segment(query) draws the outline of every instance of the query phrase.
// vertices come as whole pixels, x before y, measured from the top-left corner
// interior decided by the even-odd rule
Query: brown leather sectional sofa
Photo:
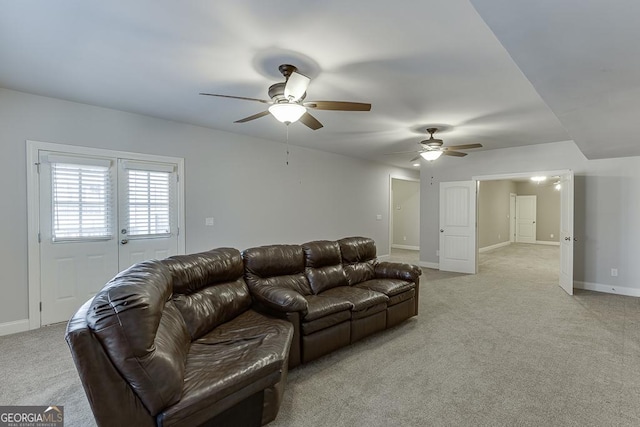
[[[206,423],[213,425],[263,425],[274,419],[279,408],[287,372],[287,361],[293,330],[289,322],[266,316],[251,309],[251,296],[243,278],[243,261],[239,250],[224,248],[192,255],[176,256],[160,261],[148,261],[135,265],[114,278],[76,313],[68,324],[66,338],[97,423],[102,426],[197,426]]]
[[[289,368],[308,362],[378,331],[393,326],[418,313],[419,285],[420,268],[414,265],[376,261],[376,246],[372,239],[361,237],[352,237],[334,241],[316,241],[298,245],[273,245],[247,249],[243,253],[245,265],[245,279],[252,293],[257,310],[289,320],[294,326],[294,337],[290,353]]]
[[[247,249],[241,254],[237,249],[225,248],[137,264],[119,274],[77,312],[68,324],[66,338],[96,420],[99,426],[132,425],[140,426],[263,425],[276,418],[281,401],[288,368],[314,359],[417,314],[420,268],[406,264],[377,262],[375,245],[372,239],[356,237],[333,241],[317,241],[299,245],[275,245]]]

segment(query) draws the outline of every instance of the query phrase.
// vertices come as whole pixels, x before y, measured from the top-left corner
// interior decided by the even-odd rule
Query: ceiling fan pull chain
[[[286,165],[289,165],[289,124],[291,123],[286,123]]]

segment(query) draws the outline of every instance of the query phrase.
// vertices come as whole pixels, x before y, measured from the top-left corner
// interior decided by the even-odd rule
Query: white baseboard
[[[543,245],[560,246],[560,242],[550,241],[538,241],[540,240],[536,241],[536,244]]]
[[[410,250],[414,250],[418,251],[420,250],[419,246],[402,245],[392,244],[391,246],[392,248]]]
[[[23,320],[12,321],[10,322],[0,323],[0,336],[2,336],[20,332],[29,331],[29,319],[21,319]]]
[[[418,264],[419,266],[434,269],[439,269],[439,263],[433,263],[429,262],[419,261]]]
[[[388,254],[384,254],[386,255],[378,255],[377,258],[379,260],[384,261],[390,258],[390,255]]]
[[[484,247],[478,249],[478,252],[481,253],[496,249],[510,245],[512,243],[509,241],[505,241],[507,242],[503,242],[496,244]]]
[[[640,297],[640,289],[636,288],[632,288],[619,286],[615,285],[608,285],[590,282],[574,281],[574,288],[586,290],[627,296]]]

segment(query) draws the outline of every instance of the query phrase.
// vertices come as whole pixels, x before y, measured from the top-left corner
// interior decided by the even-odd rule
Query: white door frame
[[[394,179],[399,180],[415,182],[421,183],[419,178],[414,178],[401,175],[389,174],[389,202],[388,225],[388,232],[389,236],[388,249],[388,255],[391,255],[391,247],[393,243],[393,217],[394,213],[393,198],[392,183]]]
[[[27,177],[28,265],[28,275],[29,329],[36,329],[41,326],[40,305],[41,300],[39,231],[40,227],[39,206],[40,201],[39,182],[39,165],[38,154],[40,150],[62,152],[88,156],[126,158],[144,161],[171,163],[178,165],[178,232],[178,254],[185,253],[186,242],[185,237],[184,168],[184,158],[163,156],[79,146],[26,140]]]
[[[510,214],[509,220],[510,224],[509,231],[510,235],[509,242],[514,243],[516,239],[515,238],[516,229],[515,218],[517,194],[515,193],[510,193],[510,201],[509,216]]]
[[[568,169],[563,169],[561,170],[542,171],[526,172],[517,173],[499,174],[491,175],[475,176],[471,178],[479,181],[500,180],[508,180],[522,178],[529,178],[535,176],[561,176],[569,174],[573,175],[572,170]],[[560,216],[567,213],[560,211]]]

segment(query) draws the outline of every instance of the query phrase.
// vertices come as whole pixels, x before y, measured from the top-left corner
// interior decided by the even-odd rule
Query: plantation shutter
[[[126,161],[123,166],[126,176],[125,207],[127,226],[127,236],[132,237],[165,237],[173,233],[175,213],[173,209],[175,174],[175,165],[167,164],[157,164],[141,162]]]
[[[109,239],[113,237],[111,208],[113,195],[112,183],[111,164],[110,160],[93,159],[49,154],[46,159],[50,163],[51,171],[52,199],[52,238],[53,242],[84,240],[94,240]]]

